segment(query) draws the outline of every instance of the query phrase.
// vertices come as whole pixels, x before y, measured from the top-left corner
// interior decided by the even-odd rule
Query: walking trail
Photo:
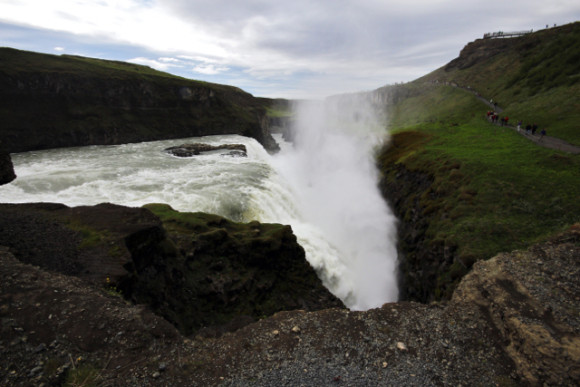
[[[580,147],[569,143],[561,139],[547,135],[543,136],[539,134],[531,135],[533,134],[527,134],[523,128],[518,133],[540,146],[574,154],[580,154]],[[488,107],[493,108],[495,112],[500,113],[503,111],[500,107],[483,97],[476,91],[471,88],[459,86],[455,86],[472,93],[480,100],[485,103]],[[506,127],[517,131],[517,127],[508,125]]]

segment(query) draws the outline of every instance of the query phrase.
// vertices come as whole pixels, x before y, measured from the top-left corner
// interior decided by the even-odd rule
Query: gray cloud
[[[75,13],[62,14],[57,10],[54,14],[67,20],[75,20],[86,26],[94,25],[102,41],[116,41],[120,45],[140,46],[145,52],[132,52],[125,60],[137,58],[143,62],[173,71],[188,69],[189,74],[178,74],[223,83],[235,81],[237,86],[259,95],[297,97],[347,92],[379,87],[389,83],[412,80],[443,65],[457,56],[464,45],[488,32],[543,28],[547,24],[563,24],[580,19],[580,3],[576,0],[515,0],[508,2],[501,0],[332,0],[297,0],[282,2],[266,0],[165,0],[154,1],[126,0],[131,7],[131,13],[117,7],[114,20],[122,24],[124,18],[139,26],[138,10],[153,11],[158,18],[139,14],[146,22],[148,31],[158,31],[162,39],[151,35],[139,41],[139,34],[124,36],[109,26],[101,27],[100,20]],[[180,57],[196,58],[193,65],[182,67],[172,66],[159,58]],[[110,3],[87,0],[94,7],[107,7]],[[54,41],[50,47],[65,45]],[[165,22],[156,26],[156,19]],[[44,28],[57,29],[53,24]],[[0,3],[0,22],[3,9]],[[24,18],[17,23],[27,23]]]

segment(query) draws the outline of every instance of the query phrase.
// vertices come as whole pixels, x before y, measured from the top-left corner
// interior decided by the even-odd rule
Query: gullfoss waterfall
[[[309,262],[319,270],[327,286],[352,309],[363,310],[380,306],[385,302],[396,301],[398,294],[396,279],[397,252],[396,247],[396,219],[377,189],[378,175],[373,157],[375,147],[385,140],[384,120],[370,102],[363,97],[355,95],[345,95],[319,102],[302,102],[294,108],[297,118],[292,129],[293,145],[292,150],[283,150],[273,161],[275,167],[293,189],[296,204],[301,221],[323,235],[328,251],[320,256],[311,251]],[[315,261],[322,255],[323,262]],[[335,270],[328,270],[328,266],[332,266]]]
[[[59,202],[70,206],[89,205],[107,202],[130,206],[141,206],[148,203],[167,203],[177,210],[187,212],[199,211],[217,214],[239,222],[257,221],[291,225],[311,264],[315,268],[326,287],[352,309],[361,310],[379,306],[398,297],[395,276],[396,253],[395,244],[395,220],[376,188],[376,173],[373,164],[369,137],[331,129],[322,122],[329,117],[316,119],[312,116],[305,121],[297,120],[304,130],[297,127],[295,145],[286,144],[279,154],[272,156],[254,139],[234,135],[160,141],[112,146],[96,146],[47,150],[12,155],[18,178],[10,184],[0,187],[0,201],[5,202]],[[217,151],[189,158],[176,157],[162,151],[167,147],[192,142],[201,142],[213,145],[240,143],[247,147],[247,157],[233,157]]]

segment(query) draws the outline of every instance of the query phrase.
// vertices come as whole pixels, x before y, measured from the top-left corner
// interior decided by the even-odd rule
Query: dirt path
[[[580,154],[580,147],[571,144],[561,139],[555,137],[538,135],[526,134],[525,130],[521,130],[520,134],[539,145],[544,147],[558,150],[574,154]],[[516,129],[511,127],[509,128]]]
[[[531,135],[533,134],[527,134],[523,127],[518,133],[540,146],[574,154],[580,154],[580,146],[576,146],[556,137],[548,136],[542,136],[539,134]],[[502,108],[483,97],[476,91],[471,88],[459,86],[455,86],[473,94],[481,101],[496,112],[500,114],[503,110]],[[506,127],[517,131],[517,127],[508,125]]]
[[[526,138],[540,146],[565,152],[575,154],[580,154],[580,147],[569,143],[559,138],[554,137],[545,135],[527,133],[523,127],[518,131],[517,127],[509,125],[502,125],[499,123],[495,123],[495,124],[490,121],[487,121],[491,124],[502,127],[511,129],[515,131]]]

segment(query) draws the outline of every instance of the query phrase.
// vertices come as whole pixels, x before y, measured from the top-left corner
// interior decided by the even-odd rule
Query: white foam
[[[389,212],[381,198],[369,191],[367,178],[329,157],[345,157],[345,163],[356,163],[365,176],[373,169],[357,160],[366,158],[357,153],[355,158],[336,149],[351,141],[340,136],[331,142],[320,136],[320,144],[311,146],[310,153],[289,147],[279,156],[270,156],[256,140],[239,136],[209,136],[199,138],[110,146],[95,146],[24,153],[12,155],[18,178],[10,184],[0,187],[0,201],[16,203],[31,202],[58,202],[73,206],[108,202],[131,206],[139,206],[154,202],[170,204],[176,210],[190,212],[200,211],[218,214],[236,221],[257,221],[291,225],[310,262],[326,286],[349,307],[360,309],[378,306],[396,296],[384,289],[383,282],[391,281],[385,273],[394,270],[386,264],[385,255],[392,254],[385,241],[392,237],[388,228]],[[187,142],[203,142],[214,145],[225,143],[241,143],[246,146],[248,157],[222,157],[218,153],[189,158],[174,157],[162,151],[166,148]],[[368,234],[364,241],[355,241],[361,234]]]

